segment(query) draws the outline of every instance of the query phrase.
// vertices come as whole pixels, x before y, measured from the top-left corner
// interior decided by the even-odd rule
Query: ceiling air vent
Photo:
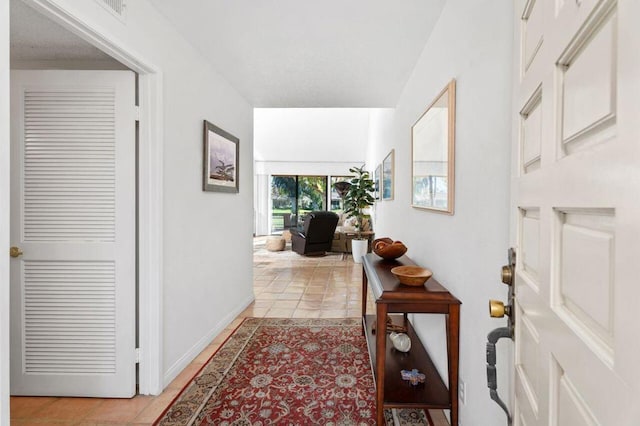
[[[126,6],[125,0],[95,0],[100,4],[116,16],[122,19],[124,18],[124,14]]]

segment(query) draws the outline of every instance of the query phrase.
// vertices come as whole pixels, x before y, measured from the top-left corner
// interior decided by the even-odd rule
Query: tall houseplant
[[[367,251],[368,240],[365,239],[363,243],[356,244],[357,241],[362,241],[362,237],[364,214],[364,209],[374,204],[374,183],[370,176],[368,171],[364,170],[364,164],[363,166],[350,168],[349,171],[354,174],[354,178],[350,180],[350,186],[344,198],[344,211],[348,217],[356,217],[356,223],[357,239],[352,240],[352,253],[355,262],[360,263],[362,257]],[[357,245],[359,250],[355,249]],[[364,250],[361,249],[364,245]]]

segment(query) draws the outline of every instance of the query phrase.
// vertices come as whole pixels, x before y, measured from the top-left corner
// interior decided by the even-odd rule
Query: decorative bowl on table
[[[391,273],[398,278],[401,284],[412,286],[420,286],[424,284],[432,275],[432,271],[428,269],[413,265],[408,265],[402,266],[395,267],[391,269]]]
[[[396,259],[406,253],[407,247],[400,241],[394,241],[390,238],[387,237],[383,238],[375,239],[372,244],[373,252],[384,259],[391,260]]]

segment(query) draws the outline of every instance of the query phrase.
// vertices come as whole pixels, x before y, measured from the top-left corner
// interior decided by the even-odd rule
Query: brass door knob
[[[503,302],[495,300],[489,300],[489,306],[490,316],[496,318],[501,318],[505,315],[510,315],[510,306],[505,306]]]
[[[510,286],[513,282],[513,269],[511,265],[506,265],[502,267],[501,276],[501,281],[505,284]]]
[[[15,258],[18,257],[23,254],[19,247],[13,246],[12,245],[9,252],[10,256]]]

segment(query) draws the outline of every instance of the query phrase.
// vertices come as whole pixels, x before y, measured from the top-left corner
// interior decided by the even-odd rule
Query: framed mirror
[[[421,208],[449,214],[454,214],[454,175],[455,115],[455,80],[452,80],[439,94],[411,128],[412,158],[412,207]]]

